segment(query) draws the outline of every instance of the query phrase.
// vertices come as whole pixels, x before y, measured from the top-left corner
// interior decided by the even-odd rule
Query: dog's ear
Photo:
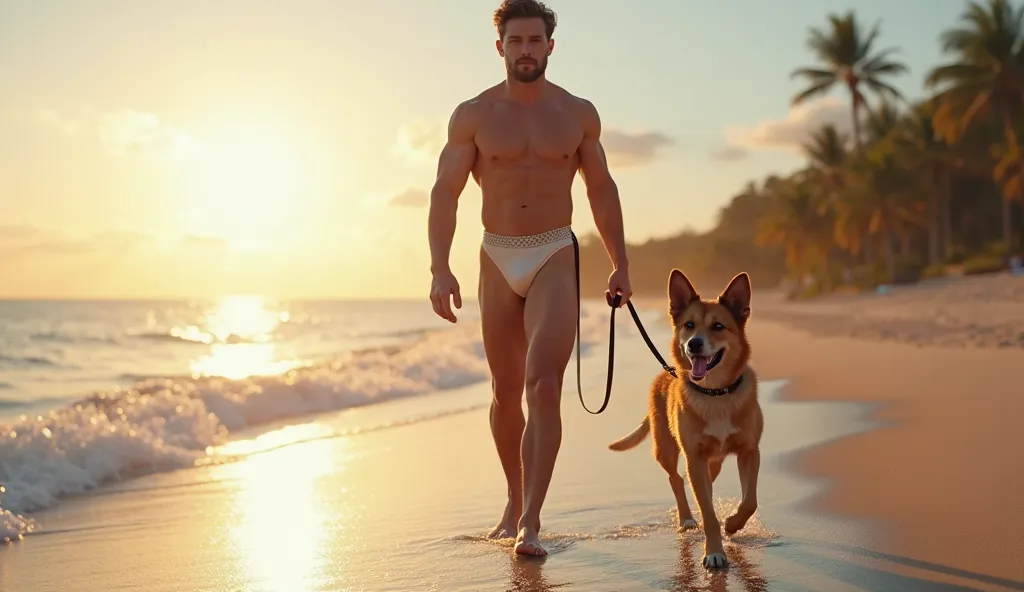
[[[752,289],[749,277],[746,272],[741,272],[734,277],[726,288],[718,298],[719,303],[727,307],[733,314],[740,324],[745,323],[751,312],[750,305],[752,294]]]
[[[679,269],[673,269],[670,275],[668,282],[669,312],[673,318],[680,314],[693,302],[699,299],[699,295],[684,274]]]

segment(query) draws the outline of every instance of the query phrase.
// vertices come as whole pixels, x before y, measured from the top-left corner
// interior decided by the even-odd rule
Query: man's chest
[[[476,141],[479,152],[488,160],[496,161],[517,159],[530,154],[544,159],[565,160],[571,158],[576,152],[583,138],[582,126],[569,110],[549,107],[511,108],[497,107],[484,119],[477,133]]]

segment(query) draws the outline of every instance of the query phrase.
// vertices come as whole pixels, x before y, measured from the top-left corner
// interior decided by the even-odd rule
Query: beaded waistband
[[[570,239],[572,235],[571,226],[567,225],[540,233],[531,235],[501,235],[484,231],[483,242],[488,245],[505,248],[527,248],[540,246],[552,243],[558,241]]]

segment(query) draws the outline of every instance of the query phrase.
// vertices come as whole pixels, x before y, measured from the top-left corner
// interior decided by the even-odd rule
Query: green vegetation
[[[988,273],[1006,269],[1010,255],[1023,253],[1020,230],[1024,221],[1024,67],[1024,9],[1007,0],[969,1],[957,23],[938,37],[947,61],[926,73],[925,82],[933,95],[911,104],[890,84],[894,78],[908,74],[895,49],[878,49],[879,26],[866,30],[854,13],[829,16],[825,27],[811,29],[807,43],[818,65],[796,69],[791,75],[806,82],[806,88],[791,100],[794,106],[841,86],[849,95],[853,134],[850,139],[829,124],[818,130],[804,143],[805,166],[786,177],[773,176],[748,186],[721,210],[716,228],[706,233],[689,233],[630,246],[631,276],[636,294],[663,294],[671,267],[683,269],[698,286],[719,287],[740,270],[750,273],[755,286],[775,287],[788,279],[793,297],[811,297],[828,291],[873,289],[880,284],[910,283],[954,273]],[[580,240],[584,294],[602,293],[610,267],[601,240],[591,235]]]

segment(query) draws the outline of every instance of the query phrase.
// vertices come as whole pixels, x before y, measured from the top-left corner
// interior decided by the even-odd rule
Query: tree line
[[[944,59],[924,75],[929,95],[921,100],[908,101],[891,81],[910,72],[894,47],[879,49],[880,23],[866,28],[853,12],[829,15],[824,26],[811,28],[806,42],[817,64],[795,69],[791,75],[806,85],[790,102],[795,107],[840,87],[850,103],[851,135],[827,124],[812,132],[801,147],[806,161],[794,173],[751,182],[720,210],[715,228],[703,233],[685,232],[673,237],[628,245],[634,292],[663,294],[670,268],[681,268],[700,286],[715,289],[741,270],[749,272],[755,285],[774,288],[785,282],[794,296],[809,296],[838,289],[869,290],[879,285],[916,282],[923,277],[994,272],[1008,268],[1012,256],[1022,254],[1021,229],[1024,222],[1024,148],[1024,9],[1007,0],[970,0],[956,23],[938,36]],[[585,295],[602,293],[610,268],[603,245],[595,235],[581,237],[581,278]]]

